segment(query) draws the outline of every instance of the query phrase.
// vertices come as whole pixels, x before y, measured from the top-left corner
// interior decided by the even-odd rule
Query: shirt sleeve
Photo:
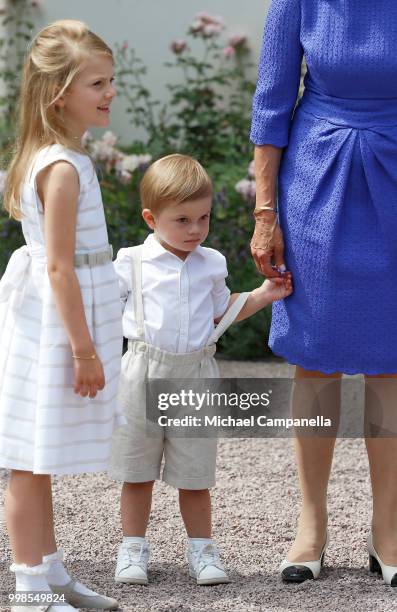
[[[120,293],[120,298],[122,306],[122,310],[124,311],[128,296],[132,291],[131,266],[131,259],[129,255],[129,248],[123,248],[118,251],[116,260],[113,262],[115,271],[117,276],[119,285]]]
[[[213,284],[212,295],[214,307],[214,318],[219,318],[224,314],[228,306],[231,292],[227,286],[225,280],[228,276],[227,263],[225,257],[219,252],[213,249],[213,259],[212,263],[213,275]]]
[[[253,110],[251,132],[251,141],[257,145],[271,144],[280,147],[287,146],[291,120],[299,89],[303,51],[300,39],[301,15],[300,0],[272,0],[266,19],[259,65],[257,86],[253,101]]]

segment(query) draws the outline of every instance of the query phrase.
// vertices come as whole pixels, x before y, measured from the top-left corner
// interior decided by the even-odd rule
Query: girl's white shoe
[[[70,612],[78,612],[80,611],[76,608],[67,604],[60,605],[58,604],[47,604],[49,605],[33,606],[11,606],[11,612]]]
[[[75,587],[81,585],[76,580],[72,579],[68,584],[62,586],[52,585],[50,583],[50,587],[53,593],[64,596],[66,602],[72,605],[74,610],[75,609],[80,607],[99,610],[117,610],[119,606],[117,601],[114,599],[91,591],[91,594],[83,594]],[[57,612],[58,607],[57,606],[55,612]]]
[[[324,561],[325,551],[329,542],[328,530],[327,530],[325,543],[321,551],[319,559],[314,561],[297,561],[295,562],[284,559],[280,565],[279,571],[284,582],[301,583],[309,579],[317,579],[320,573]]]
[[[382,575],[384,582],[389,585],[393,587],[397,587],[397,566],[389,566],[383,563],[380,558],[376,550],[373,545],[373,541],[372,532],[368,535],[368,542],[367,542],[369,557],[369,571],[372,573],[376,573]]]
[[[44,603],[41,605],[36,605],[30,606],[29,604],[12,606],[11,611],[14,612],[41,612],[76,612],[76,608],[70,605],[64,600],[58,597],[56,602],[52,592],[49,587],[46,577],[49,567],[49,563],[44,563],[33,566],[29,566],[25,564],[21,564],[12,563],[10,569],[16,576],[16,594],[37,595],[41,600],[41,595],[44,595],[50,599],[50,603]],[[51,599],[54,599],[52,604]]]
[[[118,603],[115,599],[99,594],[72,578],[68,573],[63,565],[64,557],[63,549],[58,550],[43,557],[43,563],[49,565],[46,577],[49,586],[54,594],[63,596],[65,602],[76,608],[86,608],[104,610],[114,610],[118,609]]]

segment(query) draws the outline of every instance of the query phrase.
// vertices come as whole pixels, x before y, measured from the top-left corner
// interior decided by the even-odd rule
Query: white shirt
[[[198,246],[183,260],[166,250],[151,233],[144,242],[142,254],[142,283],[145,341],[149,344],[173,353],[182,353],[195,351],[204,347],[214,329],[214,319],[222,316],[227,309],[230,297],[230,291],[224,282],[228,274],[225,257],[215,249]],[[123,335],[129,339],[138,339],[134,308],[134,302],[132,282],[131,259],[128,247],[119,250],[114,264],[119,283],[122,303],[124,304],[123,319]]]

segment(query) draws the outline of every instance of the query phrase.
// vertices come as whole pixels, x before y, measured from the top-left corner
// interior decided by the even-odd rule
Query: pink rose
[[[226,58],[230,58],[234,56],[235,56],[236,52],[233,46],[228,46],[223,49],[223,54],[224,54]]]
[[[172,51],[176,54],[180,54],[184,52],[187,46],[187,42],[183,40],[175,40],[171,43],[170,47]]]
[[[206,39],[211,37],[218,36],[225,26],[224,19],[219,16],[212,16],[205,12],[199,12],[195,17],[193,22],[190,27],[190,32],[197,34],[201,33]]]
[[[256,182],[251,180],[245,179],[240,180],[235,186],[236,191],[241,195],[243,199],[247,201],[255,199],[256,191]]]
[[[238,34],[233,34],[229,39],[229,45],[235,48],[239,47],[243,47],[245,45],[247,40],[246,36]]]

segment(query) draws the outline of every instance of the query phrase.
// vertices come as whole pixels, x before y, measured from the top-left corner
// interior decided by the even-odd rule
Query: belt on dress
[[[44,247],[33,247],[25,245],[13,252],[11,256],[6,269],[0,280],[0,302],[6,302],[14,291],[15,293],[13,303],[14,307],[18,307],[21,302],[26,284],[27,276],[33,259],[46,262],[46,252]],[[112,246],[109,244],[106,250],[98,252],[76,252],[74,262],[75,268],[86,267],[94,267],[102,265],[112,261],[113,251]]]
[[[75,267],[94,267],[98,266],[103,265],[112,261],[113,257],[113,250],[112,245],[108,245],[107,249],[103,251],[99,252],[77,253],[75,254],[74,263]]]
[[[353,99],[333,96],[310,89],[306,89],[296,108],[307,112],[319,118],[323,118],[330,122],[340,126],[361,129],[368,129],[375,127],[397,126],[397,98],[392,98],[378,99],[374,98],[364,99],[357,98]]]

